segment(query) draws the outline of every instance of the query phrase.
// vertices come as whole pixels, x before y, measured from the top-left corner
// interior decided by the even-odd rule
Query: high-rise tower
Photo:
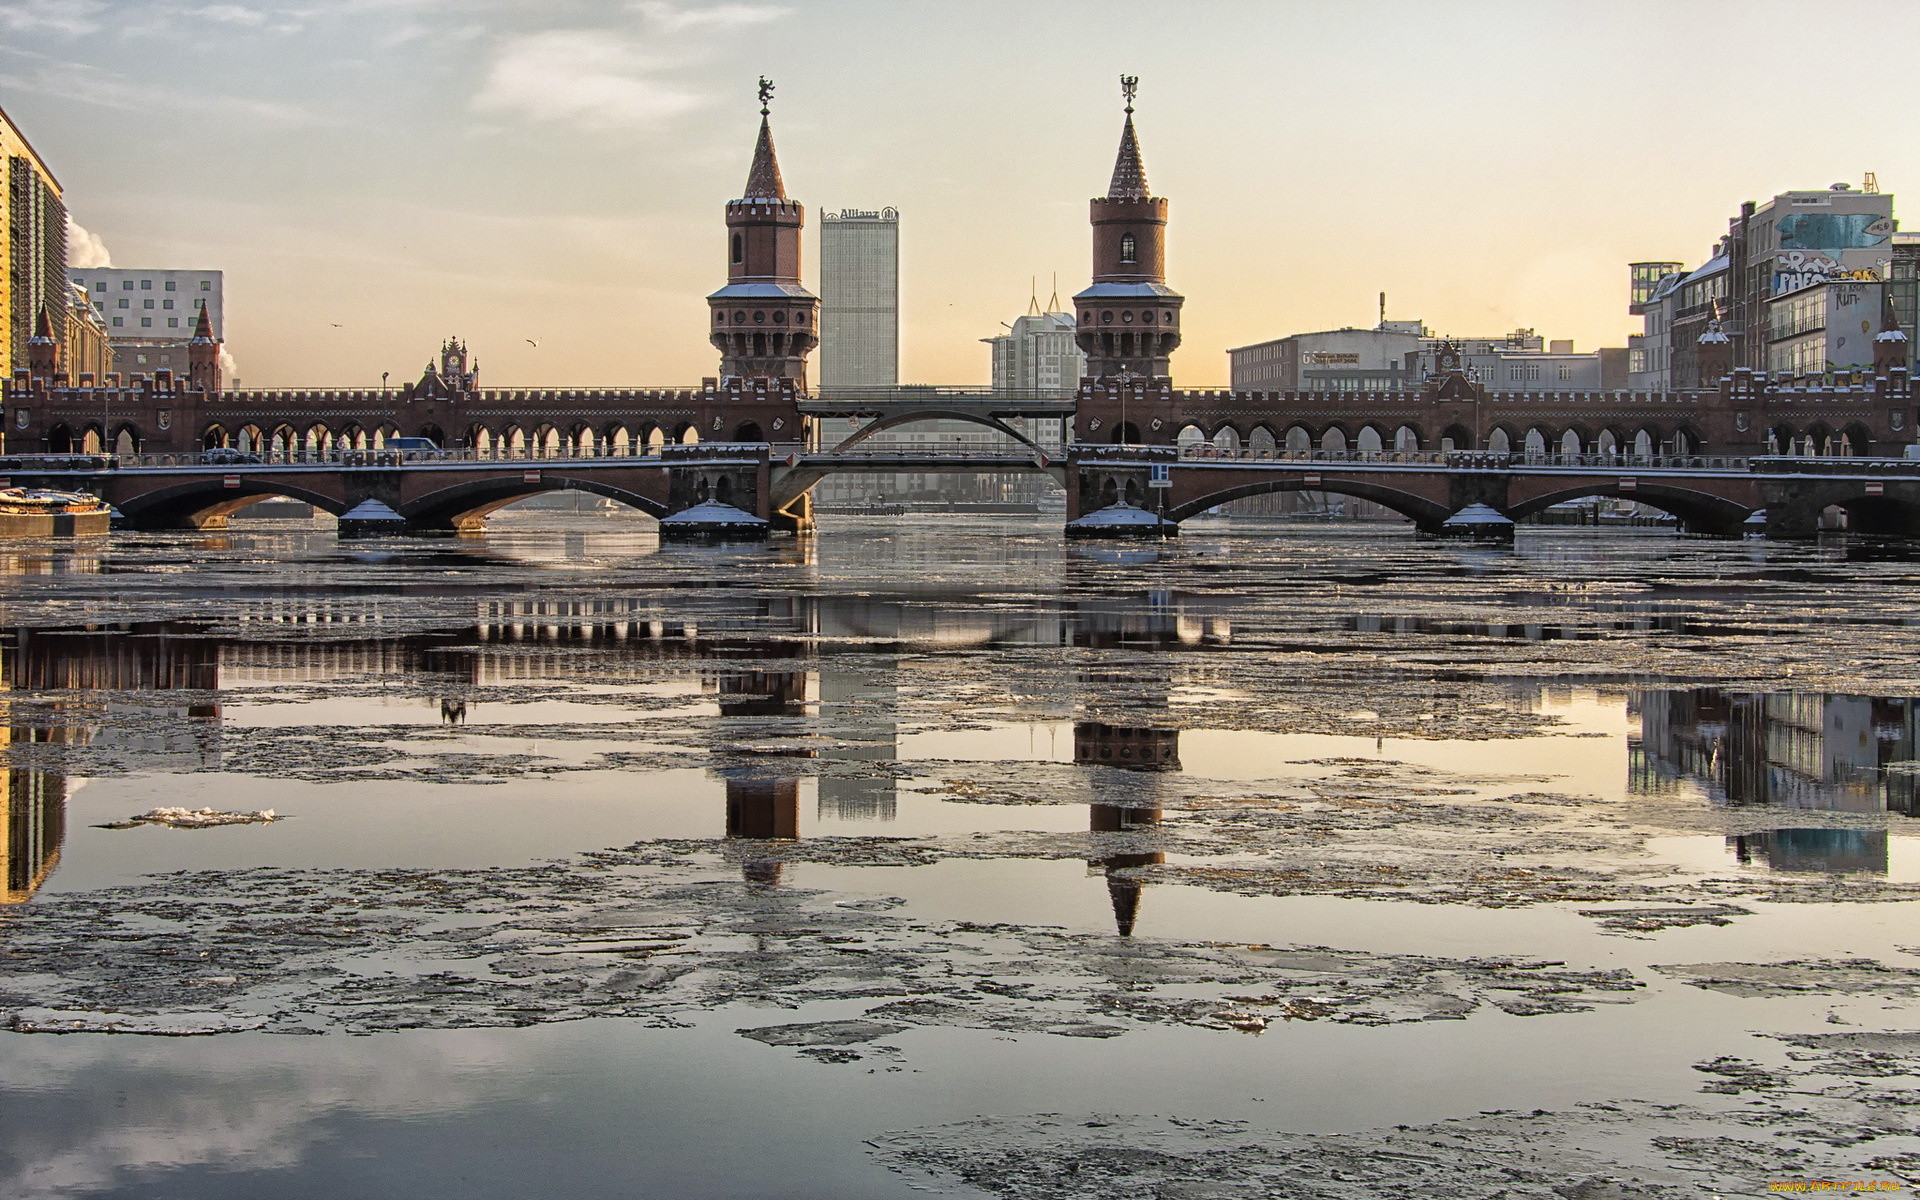
[[[1124,374],[1156,379],[1170,376],[1169,357],[1180,341],[1179,320],[1183,297],[1166,286],[1164,248],[1168,201],[1150,193],[1132,115],[1137,76],[1121,76],[1126,117],[1114,171],[1108,193],[1089,202],[1093,240],[1092,285],[1075,297],[1078,310],[1076,341],[1087,356],[1089,376],[1101,378]]]
[[[804,206],[786,196],[767,118],[773,85],[763,77],[759,82],[762,121],[744,196],[727,204],[729,284],[710,295],[712,343],[722,353],[721,375],[734,378],[759,376],[792,378],[805,388],[806,357],[818,343],[818,300],[800,284]]]

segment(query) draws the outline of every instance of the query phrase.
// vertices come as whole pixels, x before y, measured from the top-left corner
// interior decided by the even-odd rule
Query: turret
[[[726,207],[728,284],[709,296],[711,342],[722,353],[721,376],[733,378],[759,376],[794,378],[805,388],[806,357],[818,343],[818,299],[801,285],[801,241],[805,207],[786,195],[771,134],[768,108],[774,86],[764,78],[759,81],[762,119],[745,193]]]
[[[27,341],[29,374],[32,378],[50,380],[61,374],[60,361],[60,345],[54,335],[51,318],[46,308],[42,307],[37,314],[33,336]]]
[[[1705,329],[1697,339],[1697,358],[1700,388],[1717,388],[1722,380],[1732,372],[1733,348],[1731,340],[1722,328],[1718,302],[1714,301],[1712,313]]]
[[[1088,374],[1097,379],[1126,373],[1156,380],[1170,376],[1169,356],[1180,343],[1179,321],[1183,297],[1166,286],[1164,245],[1169,201],[1150,193],[1133,118],[1137,76],[1121,77],[1126,104],[1122,137],[1107,195],[1089,201],[1092,236],[1092,285],[1076,296],[1078,315],[1075,340],[1088,357]]]
[[[1894,369],[1908,369],[1910,348],[1908,336],[1902,328],[1892,301],[1891,288],[1883,284],[1882,312],[1879,332],[1874,341],[1874,371],[1877,376],[1888,376]]]
[[[220,340],[215,337],[208,309],[202,306],[199,310],[192,336],[188,343],[188,380],[193,388],[210,393],[217,393],[222,389],[223,383],[220,359]]]

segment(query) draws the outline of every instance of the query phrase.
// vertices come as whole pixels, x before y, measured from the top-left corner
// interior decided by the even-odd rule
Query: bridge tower
[[[193,388],[212,394],[221,391],[223,382],[220,361],[220,342],[213,333],[208,310],[203,306],[199,311],[192,336],[188,343],[188,381]]]
[[[1126,115],[1117,158],[1107,195],[1090,200],[1092,235],[1092,284],[1077,295],[1076,341],[1088,357],[1088,374],[1096,380],[1125,374],[1156,381],[1170,377],[1169,357],[1181,341],[1179,320],[1184,298],[1166,285],[1164,244],[1169,201],[1150,192],[1132,114],[1137,77],[1122,76]]]
[[[805,391],[806,357],[818,343],[818,299],[801,285],[801,255],[804,206],[786,195],[770,130],[769,107],[773,85],[763,77],[760,84],[762,122],[744,195],[726,205],[728,284],[709,296],[711,340],[722,356],[721,375],[727,378],[768,377],[794,379],[799,389]]]

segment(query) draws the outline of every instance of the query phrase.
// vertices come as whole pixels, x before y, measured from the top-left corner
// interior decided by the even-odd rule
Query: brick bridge
[[[1812,537],[1829,506],[1846,510],[1853,530],[1893,535],[1920,534],[1920,460],[1860,458],[1548,455],[1532,456],[1486,452],[1312,452],[1288,458],[1197,448],[1077,445],[1056,459],[1040,448],[1010,453],[967,448],[912,451],[867,446],[823,452],[793,445],[712,442],[661,447],[647,453],[512,459],[394,453],[337,454],[326,460],[248,463],[220,462],[218,454],[103,456],[11,456],[0,458],[0,482],[90,491],[113,503],[130,527],[155,530],[221,528],[234,511],[272,497],[291,497],[339,517],[371,499],[393,510],[409,533],[454,533],[483,529],[486,515],[518,500],[558,490],[595,493],[659,518],[711,499],[760,515],[779,528],[806,528],[806,491],[828,474],[948,471],[1044,472],[1067,489],[1069,520],[1120,502],[1162,513],[1174,524],[1233,500],[1285,490],[1330,493],[1371,500],[1402,514],[1427,533],[1469,504],[1484,503],[1517,520],[1586,496],[1631,500],[1673,513],[1692,532],[1727,535],[1750,531],[1749,518],[1761,511],[1768,537]],[[1157,468],[1169,486],[1150,486]]]

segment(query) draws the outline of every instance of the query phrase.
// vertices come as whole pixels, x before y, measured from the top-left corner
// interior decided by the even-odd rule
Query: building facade
[[[825,389],[848,387],[891,387],[899,382],[899,212],[890,207],[875,211],[849,210],[822,215],[820,233],[820,350],[819,385]]]
[[[202,308],[208,313],[215,337],[224,340],[224,272],[215,270],[106,268],[86,268],[69,271],[71,282],[91,298],[105,324],[113,364],[106,369],[124,375],[170,369],[179,372],[187,368],[187,348]]]
[[[65,366],[69,376],[78,381],[87,376],[101,382],[113,369],[113,354],[108,339],[107,326],[103,315],[85,289],[76,284],[71,287],[65,338],[66,357]]]
[[[8,115],[0,109],[0,374],[10,375],[14,367],[27,365],[27,344],[34,334],[38,313],[46,311],[58,336],[64,335],[69,297],[67,273],[67,215],[58,181]]]
[[[1087,358],[1076,341],[1076,323],[1073,313],[1041,311],[1036,300],[1028,312],[1007,327],[1008,333],[981,340],[991,348],[992,387],[997,391],[1049,396],[1068,397],[1074,395],[1087,368]]]

